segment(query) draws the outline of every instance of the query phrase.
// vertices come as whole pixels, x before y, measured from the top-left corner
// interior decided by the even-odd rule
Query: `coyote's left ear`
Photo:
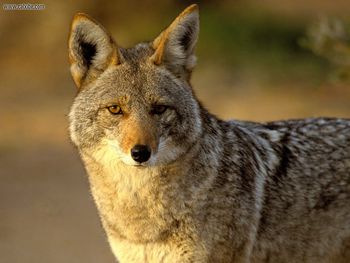
[[[74,16],[69,37],[69,58],[71,65],[71,73],[78,88],[80,88],[85,83],[95,79],[112,63],[119,64],[121,59],[117,46],[108,32],[97,22],[86,14],[79,13]]]
[[[153,62],[157,65],[163,65],[165,66],[176,75],[180,77],[184,76],[187,78],[195,65],[196,59],[194,51],[199,32],[199,19],[198,6],[194,4],[185,9],[172,23],[169,27],[164,30],[152,43],[155,52],[152,57]]]

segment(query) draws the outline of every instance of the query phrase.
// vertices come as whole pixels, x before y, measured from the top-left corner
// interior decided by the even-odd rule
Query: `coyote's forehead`
[[[140,104],[167,104],[168,106],[181,107],[192,104],[191,99],[193,95],[192,90],[188,82],[177,78],[170,72],[164,68],[158,67],[144,59],[140,61],[129,60],[121,65],[112,65],[104,72],[86,93],[90,93],[99,98],[97,103],[108,103],[113,102],[122,104],[129,107],[134,107]],[[125,51],[125,54],[133,54],[133,51],[129,52]]]

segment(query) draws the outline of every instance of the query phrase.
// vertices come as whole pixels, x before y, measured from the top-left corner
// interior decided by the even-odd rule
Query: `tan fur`
[[[163,187],[158,174],[162,172],[159,167],[151,167],[141,170],[136,167],[124,165],[116,161],[113,152],[106,152],[107,147],[103,147],[93,155],[93,160],[106,164],[103,177],[98,176],[96,171],[88,169],[93,194],[98,207],[103,210],[102,221],[107,233],[112,250],[121,262],[187,262],[191,262],[195,256],[197,262],[207,262],[205,246],[191,228],[178,229],[177,223],[173,218],[173,213],[181,214],[181,208],[184,204],[185,200],[179,203],[179,188],[172,189],[167,185]],[[184,162],[179,166],[168,167],[176,176],[173,180],[177,181],[186,171]],[[125,237],[121,236],[115,232],[115,228],[110,226],[109,222],[118,223],[123,230]],[[182,255],[182,251],[188,251],[198,252],[198,255],[188,253],[188,259]],[[174,201],[164,200],[163,191],[167,192]],[[174,236],[168,241],[164,242],[151,242],[153,241],[167,239],[170,235]],[[111,191],[110,185],[116,185],[115,191]],[[189,240],[185,240],[189,234],[193,237]],[[169,229],[177,230],[170,234]],[[86,164],[92,159],[85,159]],[[181,247],[177,242],[181,240]]]

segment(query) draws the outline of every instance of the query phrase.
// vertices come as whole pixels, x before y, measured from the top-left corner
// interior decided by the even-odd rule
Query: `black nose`
[[[149,147],[146,145],[135,145],[131,150],[131,155],[134,160],[140,163],[145,162],[149,159],[151,155],[151,151]]]

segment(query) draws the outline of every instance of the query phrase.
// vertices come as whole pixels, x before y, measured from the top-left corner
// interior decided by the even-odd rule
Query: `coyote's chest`
[[[168,202],[170,193],[169,189],[165,189],[160,180],[159,170],[152,168],[145,168],[126,166],[122,164],[111,165],[111,163],[105,164],[87,163],[87,167],[93,195],[100,213],[102,221],[107,231],[121,238],[125,238],[131,241],[142,242],[155,241],[164,237],[169,234],[169,230],[176,222],[173,216],[173,212],[172,205]]]

